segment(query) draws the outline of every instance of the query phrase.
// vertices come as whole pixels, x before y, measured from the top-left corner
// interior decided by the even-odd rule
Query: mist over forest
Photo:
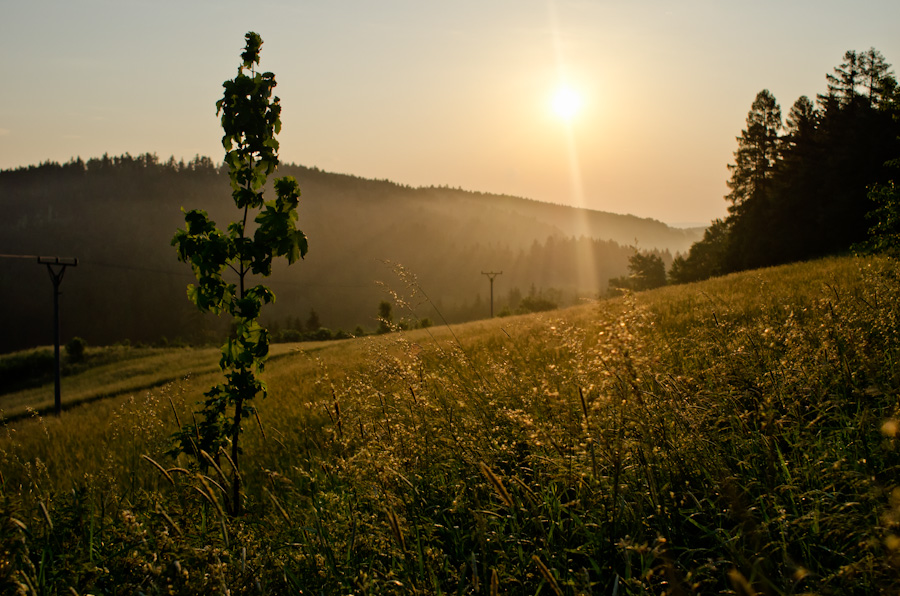
[[[490,316],[490,285],[483,271],[503,271],[494,282],[494,313],[514,313],[529,296],[562,306],[605,293],[608,279],[628,274],[628,258],[638,249],[658,253],[667,264],[699,239],[702,231],[675,229],[655,220],[441,187],[413,188],[382,180],[372,180],[295,165],[281,165],[278,174],[295,176],[302,190],[298,226],[309,238],[309,255],[295,267],[280,266],[266,281],[278,297],[264,317],[274,328],[303,325],[314,310],[322,326],[334,331],[371,331],[376,328],[379,302],[392,299],[388,291],[410,298],[409,275],[402,280],[393,270],[400,264],[434,304],[423,303],[421,294],[408,300],[415,313],[396,307],[394,319],[463,321]],[[68,269],[61,286],[62,342],[78,335],[94,345],[125,341],[152,343],[179,341],[195,343],[219,341],[227,331],[224,320],[202,315],[186,298],[185,287],[195,281],[188,265],[178,262],[171,240],[177,228],[185,227],[181,209],[204,209],[223,228],[235,215],[227,174],[209,158],[197,157],[187,163],[146,154],[134,157],[127,154],[0,171],[0,205],[6,215],[0,222],[0,254],[78,257],[78,267]],[[45,267],[30,259],[3,259],[0,269],[0,314],[5,332],[0,338],[0,352],[52,343],[52,286]]]
[[[278,176],[295,176],[301,187],[298,228],[309,238],[309,254],[298,266],[275,265],[274,275],[264,281],[278,297],[262,318],[276,336],[284,329],[362,334],[376,330],[382,300],[395,304],[394,320],[414,327],[424,320],[458,322],[491,316],[490,285],[485,272],[503,272],[495,277],[493,311],[501,315],[569,305],[606,294],[611,279],[615,288],[646,289],[633,257],[644,259],[659,272],[657,284],[692,282],[727,273],[847,252],[863,246],[873,225],[892,234],[898,201],[895,181],[900,150],[900,92],[890,64],[874,49],[849,52],[826,78],[827,92],[795,100],[785,119],[774,94],[763,88],[752,102],[730,168],[728,216],[704,230],[673,229],[659,221],[446,187],[411,187],[290,164],[280,166]],[[78,257],[78,267],[69,269],[61,286],[62,341],[78,336],[95,345],[126,341],[148,343],[216,343],[228,333],[226,321],[202,315],[187,299],[185,286],[196,281],[188,265],[178,262],[170,240],[184,224],[182,209],[204,209],[222,229],[236,217],[226,168],[200,156],[187,162],[124,154],[0,171],[0,255]],[[52,286],[45,269],[36,259],[3,258],[0,268],[0,352],[52,343]]]

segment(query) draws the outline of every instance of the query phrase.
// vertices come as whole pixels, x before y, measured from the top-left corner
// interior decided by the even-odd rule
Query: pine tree
[[[306,323],[306,330],[310,332],[314,332],[318,330],[322,327],[318,313],[312,308]]]
[[[880,52],[873,47],[860,55],[860,84],[863,88],[864,94],[872,107],[880,107],[889,96],[893,86],[890,82],[894,82],[890,66]]]
[[[779,132],[782,127],[781,112],[780,107],[771,92],[764,89],[758,93],[747,116],[747,127],[737,139],[739,149],[734,153],[735,163],[728,166],[733,174],[728,184],[731,191],[726,197],[732,204],[732,209],[737,209],[749,199],[764,192],[773,171],[779,155]]]
[[[783,151],[788,151],[809,141],[814,135],[818,119],[818,113],[812,101],[805,95],[797,99],[791,108],[785,122],[785,134],[783,138]]]
[[[859,53],[853,50],[848,50],[844,55],[842,64],[834,68],[834,73],[826,75],[828,92],[824,95],[818,95],[819,100],[829,112],[838,109],[853,105],[859,96],[857,88],[862,81],[862,66]]]

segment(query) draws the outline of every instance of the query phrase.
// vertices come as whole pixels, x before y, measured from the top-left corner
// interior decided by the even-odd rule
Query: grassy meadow
[[[63,367],[63,378],[61,383],[62,405],[65,408],[127,393],[153,388],[194,375],[220,372],[218,364],[221,353],[218,348],[185,348],[134,347],[119,345],[115,346],[86,348],[86,362],[66,363]],[[46,372],[35,379],[42,382],[17,391],[0,394],[0,410],[8,421],[39,413],[52,413],[54,406],[54,389],[52,371],[52,347],[35,349],[0,357],[0,363],[42,352]],[[269,361],[291,354],[298,349],[298,344],[281,343],[270,346]]]
[[[59,419],[36,414],[0,426],[0,594],[894,594],[900,590],[900,268],[894,260],[839,258],[751,272],[551,312],[318,345],[289,346],[265,368],[270,397],[259,403],[259,421],[244,428],[242,469],[248,513],[235,519],[223,512],[229,466],[202,471],[187,456],[168,456],[172,435],[190,416],[204,390],[217,381],[215,355],[196,350],[160,350],[153,365],[126,373],[130,360],[84,371],[79,391],[112,396],[71,408]],[[18,394],[20,408],[32,398]]]

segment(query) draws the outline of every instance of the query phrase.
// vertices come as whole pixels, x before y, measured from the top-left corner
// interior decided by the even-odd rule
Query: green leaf
[[[245,36],[246,44],[245,49],[241,56],[243,62],[243,66],[248,69],[259,62],[259,55],[262,43],[263,43],[261,38],[256,32],[248,32]]]
[[[296,230],[292,237],[292,245],[289,253],[286,255],[290,264],[295,263],[300,257],[300,259],[304,258],[308,251],[308,245],[307,238],[302,231]]]

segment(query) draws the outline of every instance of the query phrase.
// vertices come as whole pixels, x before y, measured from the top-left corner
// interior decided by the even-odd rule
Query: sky
[[[890,64],[900,64],[900,3],[895,0],[683,0],[455,0],[451,3],[425,0],[255,0],[0,0],[0,169],[108,155],[155,153],[162,159],[208,156],[219,163],[224,155],[215,104],[222,94],[222,82],[235,76],[247,30],[262,35],[261,70],[275,72],[282,107],[281,160],[287,162],[413,186],[445,185],[654,218],[673,224],[703,224],[726,214],[728,167],[755,94],[766,87],[775,95],[785,116],[797,97],[825,92],[826,78],[848,50],[879,49]],[[552,109],[559,88],[568,87],[579,107],[568,120]]]

